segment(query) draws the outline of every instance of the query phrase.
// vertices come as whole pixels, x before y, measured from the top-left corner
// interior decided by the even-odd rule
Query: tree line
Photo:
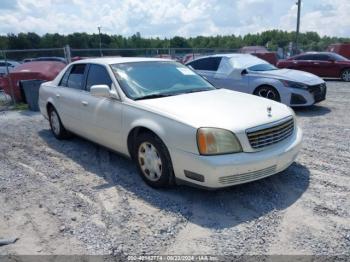
[[[86,49],[87,48],[99,48],[100,36],[102,48],[197,48],[210,48],[237,49],[246,46],[256,45],[265,46],[270,50],[275,50],[279,47],[286,49],[289,45],[289,43],[295,41],[295,32],[290,32],[278,30],[271,30],[260,33],[250,34],[242,36],[231,35],[203,36],[199,36],[186,38],[179,36],[168,38],[153,37],[149,38],[143,37],[138,33],[128,37],[120,35],[77,33],[63,35],[56,33],[48,33],[41,36],[33,32],[3,35],[0,35],[0,49],[26,49],[49,48],[60,48],[68,44],[72,48]],[[350,38],[331,37],[325,36],[321,37],[318,33],[313,32],[300,33],[299,40],[299,45],[304,51],[311,50],[320,51],[326,49],[329,44],[340,42],[350,42]]]

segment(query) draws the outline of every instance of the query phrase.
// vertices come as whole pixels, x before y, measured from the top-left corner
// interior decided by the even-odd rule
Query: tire
[[[265,85],[259,87],[254,91],[254,95],[255,95],[269,99],[279,102],[281,101],[279,92],[274,88],[274,87]]]
[[[62,123],[60,118],[56,110],[53,106],[51,106],[48,111],[50,127],[53,134],[57,139],[62,140],[60,139],[65,139],[70,137],[70,133],[66,130]]]
[[[341,79],[346,82],[350,82],[350,69],[346,69],[342,71],[341,75]]]
[[[140,174],[142,178],[146,183],[152,187],[157,188],[162,188],[171,186],[174,182],[174,174],[171,160],[170,155],[167,148],[163,142],[156,136],[150,133],[141,133],[136,139],[135,143],[134,152],[134,158],[137,164],[138,169]]]

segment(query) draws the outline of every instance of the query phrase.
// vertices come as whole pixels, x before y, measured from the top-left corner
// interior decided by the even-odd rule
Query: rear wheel
[[[269,86],[260,86],[254,91],[254,95],[255,95],[269,99],[279,102],[281,101],[279,92],[273,87]]]
[[[54,135],[57,139],[64,139],[69,137],[70,136],[69,132],[65,129],[58,114],[56,110],[53,106],[51,106],[48,111],[49,115],[49,119],[51,130]]]
[[[152,134],[148,133],[143,133],[137,137],[134,150],[134,158],[137,162],[137,165],[142,178],[149,185],[153,187],[158,188],[170,186],[173,182],[173,170],[171,161],[169,153],[164,143],[156,136]]]
[[[350,82],[350,69],[346,69],[344,70],[343,70],[341,74],[341,78],[343,81]]]

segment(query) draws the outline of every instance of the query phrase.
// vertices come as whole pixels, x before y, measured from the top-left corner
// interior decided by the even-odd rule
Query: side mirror
[[[113,96],[112,95],[110,89],[107,85],[93,85],[92,87],[91,85],[90,91],[91,95],[95,96],[96,97],[104,97],[108,98]]]
[[[244,74],[248,73],[246,69],[235,69],[230,73],[229,77],[230,75],[230,78],[237,79],[241,79],[243,75],[246,75]]]

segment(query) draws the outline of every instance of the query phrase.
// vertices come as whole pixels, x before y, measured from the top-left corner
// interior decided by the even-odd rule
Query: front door
[[[90,94],[90,88],[94,85],[107,85],[111,88],[113,88],[113,83],[106,67],[102,65],[94,64],[90,64],[87,73],[85,91],[81,98],[82,112],[82,116],[88,127],[87,134],[88,138],[98,143],[119,152],[122,144],[120,138],[121,134],[122,112],[122,102],[114,98],[95,97]]]

